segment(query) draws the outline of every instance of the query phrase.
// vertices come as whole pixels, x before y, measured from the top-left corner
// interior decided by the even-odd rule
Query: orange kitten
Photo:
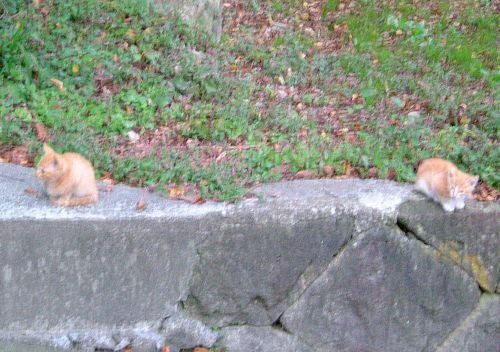
[[[98,191],[95,179],[94,170],[90,163],[78,153],[69,153],[59,154],[46,144],[43,145],[45,153],[40,161],[36,172],[36,176],[43,181],[47,192],[53,204],[67,207],[91,204],[97,202],[98,196]]]
[[[417,179],[415,185],[416,189],[442,205],[444,210],[450,212],[455,209],[461,209],[465,207],[464,198],[472,198],[472,193],[478,181],[479,177],[470,175],[461,171],[451,162],[436,158],[423,160],[417,171]]]

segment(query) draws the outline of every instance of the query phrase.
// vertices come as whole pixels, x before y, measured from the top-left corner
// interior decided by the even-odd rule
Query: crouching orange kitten
[[[53,204],[60,206],[70,207],[91,204],[97,202],[98,196],[98,191],[95,179],[94,170],[89,161],[77,153],[69,153],[59,154],[46,144],[43,147],[45,153],[39,163],[36,173],[37,178],[43,181],[46,190]]]
[[[436,158],[423,160],[417,171],[417,177],[415,185],[416,189],[442,205],[445,211],[451,212],[455,209],[462,209],[465,205],[464,198],[472,198],[472,193],[480,177],[467,174],[461,171],[451,162]]]

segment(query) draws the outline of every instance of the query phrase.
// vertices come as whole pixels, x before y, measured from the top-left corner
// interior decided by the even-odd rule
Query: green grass
[[[27,4],[32,2],[8,0],[0,7],[0,146],[24,145],[37,156],[42,146],[36,136],[36,124],[43,124],[51,136],[50,143],[59,151],[78,151],[91,160],[98,174],[133,184],[154,186],[161,191],[175,184],[193,188],[203,199],[232,200],[242,198],[250,185],[291,177],[300,170],[311,170],[321,176],[325,166],[333,166],[336,176],[353,169],[364,178],[376,167],[380,178],[393,171],[398,181],[414,180],[414,167],[419,159],[435,156],[449,159],[497,189],[500,184],[499,168],[498,49],[497,40],[498,17],[489,1],[425,2],[416,8],[410,1],[397,1],[396,7],[377,1],[359,1],[354,8],[342,7],[339,1],[327,1],[306,19],[307,8],[299,1],[252,1],[245,8],[248,19],[266,14],[280,24],[268,40],[263,40],[258,22],[243,22],[237,31],[226,30],[220,43],[215,43],[203,32],[189,27],[176,16],[166,19],[146,9],[145,1],[90,0],[68,1],[48,1],[45,11]],[[312,34],[297,27],[311,20],[323,29]],[[129,143],[127,134],[132,130],[142,136],[137,143]],[[333,50],[321,47],[330,41],[338,41]],[[53,79],[63,82],[65,88],[55,86]]]

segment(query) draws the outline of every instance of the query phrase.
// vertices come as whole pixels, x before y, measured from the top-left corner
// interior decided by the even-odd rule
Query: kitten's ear
[[[473,189],[475,188],[479,180],[479,176],[471,176],[473,177],[469,177],[467,180],[468,185]]]
[[[55,152],[54,151],[48,144],[44,143],[43,146],[43,148],[46,154],[50,154]]]
[[[48,165],[48,168],[53,170],[55,171],[59,169],[61,164],[61,161],[59,156],[57,155],[55,155],[52,159]]]

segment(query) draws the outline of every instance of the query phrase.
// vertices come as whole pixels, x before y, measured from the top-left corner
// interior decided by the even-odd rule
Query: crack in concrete
[[[396,226],[407,238],[413,239],[434,250],[441,256],[446,259],[454,266],[459,269],[475,281],[478,287],[482,294],[488,292],[488,291],[483,288],[475,276],[470,274],[464,267],[448,256],[442,251],[438,248],[420,236],[417,235],[404,220],[397,216]]]
[[[356,234],[353,232],[351,235],[335,254],[331,258],[329,262],[328,262],[320,273],[311,282],[294,301],[290,303],[290,304],[283,312],[280,317],[280,321],[283,314],[300,300],[308,290],[309,288],[313,286],[318,279],[333,265],[336,260],[341,257],[346,250],[350,247],[353,242],[355,242],[358,237],[362,235],[362,233]]]

